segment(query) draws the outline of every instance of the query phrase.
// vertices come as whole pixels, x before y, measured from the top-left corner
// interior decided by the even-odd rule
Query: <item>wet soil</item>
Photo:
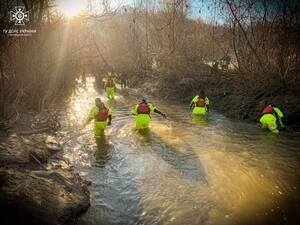
[[[51,130],[44,125],[42,128],[32,129],[35,122],[43,122],[33,113],[21,114],[24,119],[14,123],[10,128],[8,133],[1,132],[0,137],[0,218],[1,224],[7,225],[14,224],[41,224],[46,225],[71,223],[75,218],[89,207],[90,203],[88,187],[88,183],[81,178],[78,174],[73,171],[71,166],[57,154],[63,147],[59,141],[58,133]]]

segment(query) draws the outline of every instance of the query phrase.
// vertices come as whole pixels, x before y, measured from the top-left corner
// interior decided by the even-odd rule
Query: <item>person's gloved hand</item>
[[[162,117],[167,118],[167,115],[165,113],[161,113]]]

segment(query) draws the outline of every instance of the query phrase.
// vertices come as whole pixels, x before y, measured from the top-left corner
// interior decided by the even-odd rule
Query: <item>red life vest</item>
[[[99,109],[99,112],[96,114],[95,119],[97,121],[105,121],[107,120],[109,116],[108,113],[108,109],[104,107],[104,108]]]
[[[141,102],[143,103],[140,103],[137,109],[137,113],[140,114],[150,114],[150,109],[147,103]]]
[[[113,87],[114,85],[114,83],[112,79],[108,79],[107,81],[107,85],[105,86],[109,87]]]
[[[206,105],[205,100],[203,98],[199,98],[196,103],[196,106],[199,107],[205,107]]]
[[[270,105],[269,105],[265,107],[262,113],[264,116],[264,114],[273,113],[274,112],[274,108]]]

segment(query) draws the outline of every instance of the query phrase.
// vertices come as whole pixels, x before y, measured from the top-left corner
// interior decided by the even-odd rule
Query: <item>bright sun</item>
[[[81,11],[85,9],[86,5],[86,0],[56,0],[57,6],[57,10],[61,13],[68,17],[70,17],[78,15]]]

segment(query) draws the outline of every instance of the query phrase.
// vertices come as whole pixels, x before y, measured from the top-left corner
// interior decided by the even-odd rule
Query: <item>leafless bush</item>
[[[56,101],[61,99],[74,85],[74,78],[83,72],[98,73],[104,73],[109,71],[124,72],[133,75],[135,79],[154,78],[162,88],[171,88],[162,81],[170,79],[177,85],[185,90],[201,88],[207,80],[213,85],[219,85],[220,79],[224,84],[234,80],[238,85],[230,87],[245,88],[256,87],[262,89],[290,90],[294,91],[299,90],[299,51],[299,11],[300,7],[297,1],[263,1],[248,0],[244,1],[214,0],[208,10],[215,12],[215,17],[222,17],[209,21],[192,19],[189,15],[194,10],[191,3],[187,0],[177,0],[165,1],[157,5],[152,2],[142,1],[134,6],[111,7],[108,1],[99,1],[103,6],[100,12],[90,4],[88,13],[67,22],[65,18],[53,11],[52,7],[55,1],[49,0],[23,0],[23,4],[34,13],[29,25],[38,31],[36,35],[29,37],[8,37],[1,33],[0,42],[1,47],[0,58],[0,116],[7,116],[8,110],[17,113],[19,105],[24,105],[40,110],[54,106]],[[219,59],[225,55],[231,56],[237,76],[227,78],[216,74],[211,74],[207,64]],[[1,1],[1,29],[6,29],[12,26],[6,19],[14,1]]]

